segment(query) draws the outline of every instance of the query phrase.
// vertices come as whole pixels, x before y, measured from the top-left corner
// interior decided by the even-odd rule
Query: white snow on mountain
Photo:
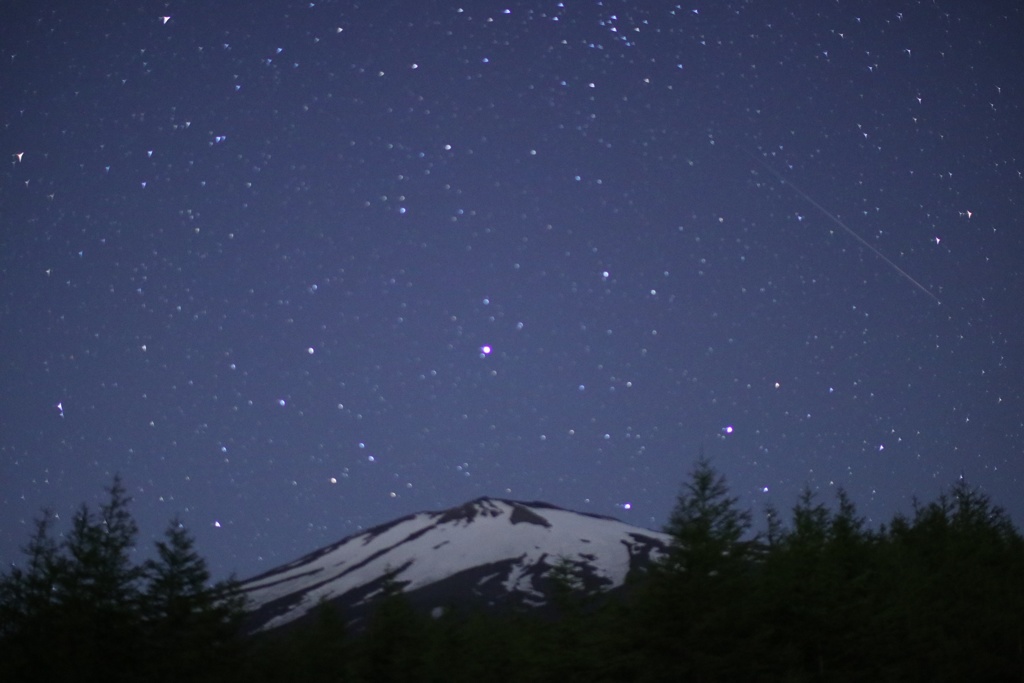
[[[431,590],[468,592],[485,599],[495,599],[495,591],[503,591],[525,605],[543,605],[548,572],[561,562],[569,562],[590,585],[606,591],[621,586],[631,568],[655,559],[667,547],[671,537],[606,517],[570,511],[546,504],[483,498],[449,510],[417,513],[366,531],[242,583],[252,612],[261,614],[259,629],[273,629],[302,617],[323,600],[349,606],[365,605],[383,590],[386,575],[407,594]]]

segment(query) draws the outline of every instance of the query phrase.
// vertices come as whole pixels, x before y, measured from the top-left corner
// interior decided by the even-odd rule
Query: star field
[[[96,505],[116,472],[131,492],[143,548],[179,513],[217,576],[250,576],[373,524],[485,495],[540,500],[659,528],[702,447],[745,506],[789,508],[805,484],[825,495],[840,485],[876,525],[965,475],[1022,523],[1024,474],[1020,302],[1024,296],[1022,10],[1015,2],[946,8],[930,4],[532,2],[278,2],[238,8],[176,3],[18,3],[0,27],[0,510],[0,561],[15,562],[43,505],[65,519],[82,500]]]

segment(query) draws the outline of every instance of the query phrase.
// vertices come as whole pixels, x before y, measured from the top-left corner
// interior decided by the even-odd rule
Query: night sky
[[[1021,302],[1024,298],[1024,11],[1018,2],[770,2],[480,1],[259,2],[255,3],[7,2],[0,36],[0,562],[16,562],[44,505],[66,520],[79,503],[100,504],[115,472],[128,487],[143,549],[179,514],[217,577],[254,575],[359,530],[411,512],[448,507],[482,495],[544,501],[659,529],[702,448],[756,518],[767,502],[787,510],[807,484],[829,502],[841,485],[874,527],[934,496],[962,475],[1024,522],[1024,380]]]

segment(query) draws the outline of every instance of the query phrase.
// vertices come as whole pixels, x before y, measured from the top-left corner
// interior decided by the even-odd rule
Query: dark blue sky
[[[1024,150],[1024,22],[1017,2],[962,7],[920,3],[560,2],[375,2],[267,2],[243,9],[203,4],[13,2],[0,27],[0,523],[0,560],[15,562],[43,505],[65,519],[81,501],[97,504],[115,472],[127,483],[145,547],[176,513],[192,528],[216,575],[252,575],[363,528],[417,510],[451,506],[482,495],[537,499],[659,528],[702,446],[746,507],[790,506],[805,483],[831,501],[836,485],[877,525],[964,475],[1023,520],[1022,353]]]

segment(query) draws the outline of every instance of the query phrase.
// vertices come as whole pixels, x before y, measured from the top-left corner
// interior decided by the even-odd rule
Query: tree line
[[[452,607],[437,619],[415,610],[395,584],[382,595],[366,624],[356,630],[329,604],[319,606],[314,619],[286,632],[244,637],[238,631],[239,607],[232,582],[209,586],[205,567],[180,525],[172,523],[158,559],[132,569],[101,539],[134,534],[116,482],[110,502],[95,519],[81,510],[64,545],[55,548],[43,523],[26,548],[26,564],[0,579],[0,655],[2,680],[31,680],[6,673],[70,671],[71,677],[35,676],[36,680],[99,680],[162,677],[175,680],[315,681],[865,681],[1024,681],[1024,540],[1003,509],[961,478],[935,499],[872,530],[841,489],[831,506],[806,489],[786,515],[768,508],[761,531],[754,532],[752,512],[742,509],[720,473],[702,456],[682,488],[666,529],[674,539],[667,554],[645,572],[633,575],[615,598],[584,593],[570,563],[559,563],[549,585],[557,616],[527,610],[498,612]],[[86,670],[108,673],[102,677],[72,675]]]
[[[128,509],[130,499],[119,476],[108,489],[109,499],[96,512],[83,503],[72,517],[70,528],[60,542],[54,537],[52,512],[47,510],[36,520],[34,532],[24,548],[24,564],[9,569],[0,579],[0,680],[53,682],[74,681],[215,681],[233,673],[241,652],[238,632],[243,607],[234,580],[212,583],[205,560],[195,551],[193,537],[177,519],[170,522],[154,558],[137,565],[131,560],[138,529]]]

